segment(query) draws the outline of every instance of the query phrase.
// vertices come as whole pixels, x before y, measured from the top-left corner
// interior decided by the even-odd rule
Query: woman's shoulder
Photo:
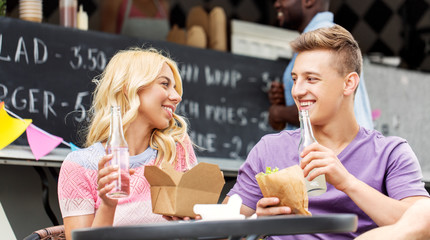
[[[98,169],[98,162],[100,159],[105,153],[104,149],[102,144],[98,142],[86,148],[85,148],[70,152],[67,156],[63,163],[64,164],[72,163],[73,164],[77,164],[87,169]]]

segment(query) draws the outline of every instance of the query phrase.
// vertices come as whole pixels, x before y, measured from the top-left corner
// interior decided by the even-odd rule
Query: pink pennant
[[[63,140],[61,137],[58,137],[48,133],[35,126],[32,124],[30,124],[26,131],[28,142],[32,152],[35,157],[36,160],[38,160],[42,157],[48,154],[60,144]]]

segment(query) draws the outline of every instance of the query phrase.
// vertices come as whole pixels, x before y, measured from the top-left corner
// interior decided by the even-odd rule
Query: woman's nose
[[[173,101],[173,102],[177,103],[181,102],[182,98],[177,92],[176,90],[172,89],[169,94],[169,100]]]

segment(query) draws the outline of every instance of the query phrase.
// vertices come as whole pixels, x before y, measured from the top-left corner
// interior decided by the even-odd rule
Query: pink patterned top
[[[71,216],[78,216],[82,215],[95,214],[101,203],[97,190],[97,178],[98,162],[101,157],[105,155],[105,149],[101,143],[96,143],[90,147],[69,153],[62,165],[59,177],[58,190],[59,204],[63,218]],[[120,199],[115,213],[114,225],[128,225],[150,223],[165,221],[160,214],[152,214],[152,209],[150,191],[150,186],[144,176],[145,165],[154,165],[158,151],[149,147],[142,153],[135,156],[130,156],[130,168],[137,170],[130,178],[130,196],[124,199]],[[175,169],[179,171],[185,171],[190,169],[198,163],[191,143],[188,139],[184,144],[187,149],[189,157],[189,164],[186,163],[185,152],[184,148],[179,144],[177,144],[177,162]]]

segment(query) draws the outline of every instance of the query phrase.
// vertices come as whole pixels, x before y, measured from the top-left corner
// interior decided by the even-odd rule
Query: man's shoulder
[[[262,137],[262,140],[267,141],[277,141],[281,139],[285,140],[288,139],[294,139],[298,137],[300,138],[300,129],[295,129],[293,130],[283,130],[279,132],[267,134]]]
[[[297,145],[300,139],[300,129],[295,129],[297,130],[284,130],[280,132],[268,134],[262,137],[260,141],[257,143],[256,147],[261,150],[264,149],[267,151],[283,151]]]
[[[394,147],[398,145],[404,143],[408,143],[406,142],[408,141],[403,138],[396,136],[386,136],[384,135],[380,132],[374,129],[370,130],[363,127],[361,127],[360,130],[360,138],[369,144],[373,144],[377,147],[382,147],[384,148],[390,146]]]

